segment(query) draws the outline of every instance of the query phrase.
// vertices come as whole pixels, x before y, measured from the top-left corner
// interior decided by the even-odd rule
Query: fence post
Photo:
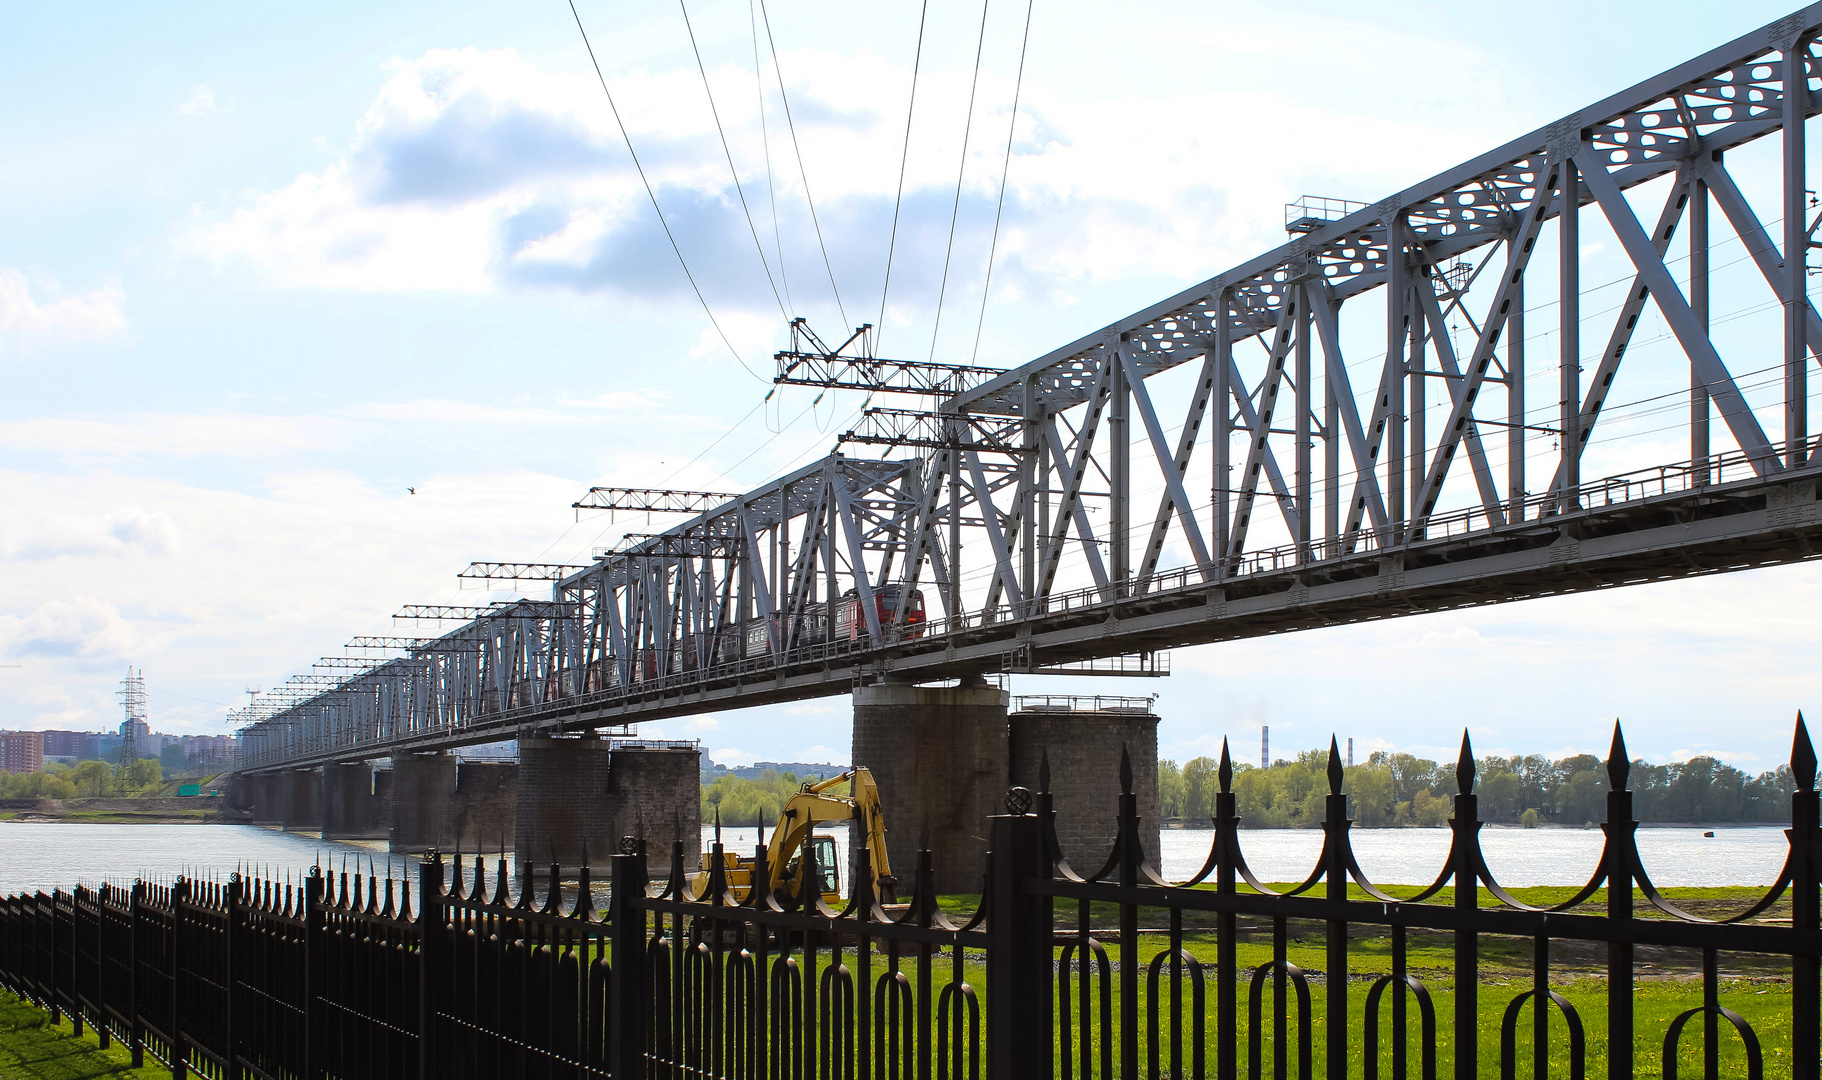
[[[230,877],[226,892],[226,931],[224,945],[224,987],[226,992],[223,1010],[223,1038],[227,1080],[240,1080],[242,1073],[237,1037],[236,1004],[238,997],[238,945],[241,939],[245,916],[242,894],[243,883],[240,873],[236,872]]]
[[[142,931],[140,910],[146,887],[142,880],[136,880],[129,896],[129,944],[128,949],[126,1010],[129,1024],[131,1061],[133,1069],[144,1068],[144,1041],[143,1026],[139,1009],[139,947]]]
[[[1633,817],[1633,798],[1628,786],[1630,763],[1620,727],[1617,721],[1606,767],[1610,786],[1607,796],[1607,819],[1605,823],[1607,866],[1607,917],[1614,926],[1623,926],[1633,919],[1636,856],[1635,835],[1638,823]],[[1617,1080],[1634,1076],[1634,1012],[1633,1008],[1634,948],[1632,942],[1615,939],[1608,943],[1608,1076]],[[1547,1002],[1540,996],[1533,1003],[1540,1016],[1547,1010]]]
[[[325,958],[322,939],[324,924],[324,880],[320,867],[313,866],[305,881],[304,894],[305,908],[304,929],[303,1054],[300,1073],[302,1080],[317,1080],[321,1063],[320,1040],[321,1019],[317,996],[324,982],[320,968]]]
[[[1816,789],[1817,757],[1801,713],[1799,713],[1790,767],[1798,789],[1792,796],[1792,910],[1799,955],[1793,957],[1793,1018],[1792,1041],[1793,1080],[1817,1080],[1822,1072],[1822,966],[1815,952],[1822,934],[1822,894],[1818,880],[1822,870],[1822,806]]]
[[[188,1075],[188,1053],[183,1032],[183,945],[184,907],[191,894],[191,883],[187,877],[179,877],[170,890],[171,905],[170,972],[170,997],[168,1029],[170,1036],[171,1069],[173,1080],[181,1080]]]
[[[420,865],[418,918],[419,946],[419,1014],[418,1019],[419,1059],[418,1066],[420,1080],[430,1080],[440,1074],[437,1032],[437,1021],[451,976],[449,958],[450,942],[446,927],[443,888],[443,865],[439,851],[432,850]]]
[[[1029,806],[1028,792],[1022,800],[1008,799],[1018,813],[991,817],[988,885],[987,948],[988,1079],[1051,1078],[1053,1051],[1051,898],[1026,891],[1025,884],[1029,878],[1048,876],[1039,817],[1025,812]]]
[[[643,1054],[646,1030],[645,911],[633,901],[646,895],[647,871],[645,856],[633,845],[622,844],[636,851],[613,856],[608,918],[611,925],[611,939],[608,1069],[615,1080],[636,1080],[646,1074]],[[764,978],[764,971],[754,977]]]
[[[1480,857],[1478,834],[1482,824],[1478,816],[1478,798],[1474,792],[1475,768],[1469,734],[1465,729],[1456,769],[1457,793],[1454,799],[1452,859],[1454,906],[1464,926],[1454,932],[1454,1080],[1475,1080],[1478,1075],[1478,993],[1479,985],[1478,938],[1472,927],[1478,910]]]

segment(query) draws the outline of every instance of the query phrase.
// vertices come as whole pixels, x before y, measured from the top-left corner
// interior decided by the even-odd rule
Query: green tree
[[[1583,758],[1594,763],[1592,756],[1584,755],[1564,763],[1578,766],[1558,788],[1556,797],[1559,819],[1566,824],[1579,824],[1604,821],[1606,814],[1605,799],[1608,789],[1606,773],[1595,763],[1595,767],[1579,767]]]
[[[1159,816],[1167,819],[1184,818],[1186,789],[1181,771],[1174,760],[1161,759],[1158,766]]]
[[[1394,800],[1400,802],[1413,802],[1419,792],[1432,791],[1438,770],[1436,762],[1405,753],[1390,754],[1386,762],[1392,778]]]
[[[1391,824],[1394,818],[1396,782],[1394,769],[1386,766],[1370,764],[1347,770],[1345,789],[1350,797],[1350,815],[1356,823],[1364,827],[1378,827]]]
[[[26,773],[0,777],[0,795],[12,798],[36,798],[67,799],[75,797],[75,789],[67,779],[45,772]]]
[[[1452,809],[1448,798],[1435,795],[1429,791],[1421,791],[1416,794],[1411,803],[1413,822],[1418,827],[1431,828],[1445,826],[1451,817]]]
[[[1183,817],[1199,823],[1208,820],[1213,814],[1214,796],[1218,790],[1217,761],[1204,755],[1190,760],[1183,765],[1184,798]]]
[[[1280,770],[1243,767],[1236,770],[1234,781],[1236,812],[1242,820],[1242,826],[1252,828],[1282,828],[1291,825],[1291,815],[1288,808],[1279,804],[1279,794],[1274,775]]]
[[[68,777],[78,795],[85,797],[102,797],[108,793],[111,775],[111,771],[105,763],[97,760],[85,760],[77,764]]]
[[[1503,767],[1495,771],[1491,771],[1479,782],[1478,789],[1482,819],[1489,821],[1511,821],[1516,818],[1522,807],[1521,801],[1522,787],[1520,776],[1508,768]]]
[[[143,758],[122,766],[117,766],[114,772],[114,787],[121,795],[142,796],[160,786],[163,778],[162,770],[159,761]]]
[[[712,822],[718,810],[723,824],[734,826],[749,826],[761,819],[770,827],[778,820],[785,803],[802,787],[795,774],[766,770],[752,778],[742,778],[728,774],[719,776],[702,790],[701,811],[704,822]]]

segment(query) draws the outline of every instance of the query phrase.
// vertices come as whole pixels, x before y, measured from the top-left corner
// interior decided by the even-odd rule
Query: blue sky
[[[147,669],[156,727],[218,732],[223,711],[360,633],[386,632],[400,603],[467,599],[452,575],[473,558],[576,560],[638,522],[575,521],[567,505],[592,482],[745,488],[825,451],[859,401],[787,390],[760,408],[767,384],[744,372],[704,319],[639,187],[565,5],[327,4],[306,7],[43,5],[10,12],[0,52],[0,364],[11,392],[0,398],[0,652],[0,726],[91,727],[118,722],[117,681],[129,663]],[[1018,364],[1279,242],[1282,202],[1308,192],[1374,199],[1784,14],[1783,5],[1447,5],[1036,3],[993,292],[982,316],[981,290],[1024,6],[1002,0],[991,7],[939,354],[985,363]],[[1352,735],[1364,746],[1448,750],[1468,724],[1482,748],[1554,753],[1603,747],[1615,715],[1646,757],[1717,752],[1755,770],[1783,760],[1792,713],[1816,700],[1809,626],[1822,570],[1801,567],[1179,652],[1174,677],[1154,684],[1022,681],[1014,692],[1159,692],[1163,753],[1183,759],[1272,725],[1283,750]],[[776,297],[745,230],[678,9],[664,4],[579,4],[616,99],[702,289],[744,363],[763,374],[790,308],[826,330],[876,318],[918,7],[778,2],[769,14],[806,161],[799,175],[772,89],[767,113],[784,273]],[[929,352],[980,7],[933,0],[885,336],[887,353]],[[658,725],[663,734],[696,734],[722,760],[846,757],[846,701],[838,699]],[[689,11],[749,199],[764,195],[749,5],[699,1]],[[830,260],[826,271],[800,196],[808,176]]]

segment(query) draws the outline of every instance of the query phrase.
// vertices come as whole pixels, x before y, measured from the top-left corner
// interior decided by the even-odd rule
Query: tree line
[[[1789,797],[1796,787],[1787,765],[1753,776],[1712,757],[1702,756],[1659,766],[1635,759],[1628,778],[1637,820],[1652,822],[1780,822],[1789,820]],[[1544,822],[1578,826],[1603,822],[1609,783],[1604,761],[1584,753],[1552,761],[1541,755],[1477,758],[1475,788],[1483,821],[1532,825]],[[1442,827],[1449,821],[1457,788],[1455,768],[1409,754],[1376,752],[1363,764],[1344,768],[1350,818],[1363,827]],[[1236,764],[1232,785],[1242,828],[1319,828],[1326,812],[1328,750],[1310,750],[1266,768]],[[1179,765],[1170,759],[1159,762],[1160,816],[1194,825],[1211,819],[1218,784],[1216,758],[1198,757]]]
[[[74,764],[49,763],[39,772],[14,774],[0,773],[0,797],[67,799],[90,797],[139,797],[158,793],[163,783],[163,770],[159,760],[141,759],[122,766],[91,759]]]
[[[768,827],[776,822],[789,798],[800,790],[801,782],[794,773],[766,769],[750,779],[729,774],[722,774],[701,788],[701,813],[703,823],[712,823],[718,813],[723,824],[730,826],[750,826],[762,818]]]

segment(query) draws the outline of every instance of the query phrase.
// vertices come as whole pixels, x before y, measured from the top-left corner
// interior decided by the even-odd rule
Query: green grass
[[[50,1024],[49,1014],[0,990],[0,1080],[99,1080],[116,1077],[125,1080],[150,1080],[170,1074],[162,1068],[132,1069],[130,1054],[117,1043],[101,1050],[91,1029],[80,1037],[73,1035],[70,1023]]]

